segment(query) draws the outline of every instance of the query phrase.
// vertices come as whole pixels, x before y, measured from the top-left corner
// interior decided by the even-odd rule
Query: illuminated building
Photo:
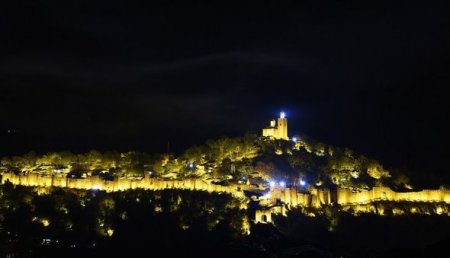
[[[264,137],[268,137],[272,139],[278,139],[289,140],[288,133],[288,125],[286,116],[284,112],[280,112],[280,117],[276,120],[274,119],[270,121],[270,123],[269,127],[263,129],[262,134]]]

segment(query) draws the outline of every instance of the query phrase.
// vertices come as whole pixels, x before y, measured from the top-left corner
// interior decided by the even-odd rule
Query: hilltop
[[[385,168],[377,161],[348,149],[328,145],[303,137],[287,141],[248,134],[242,137],[232,138],[223,137],[215,140],[208,140],[204,144],[190,147],[179,155],[169,153],[153,155],[145,153],[132,151],[124,153],[91,151],[83,154],[74,154],[68,151],[47,153],[42,155],[31,152],[22,156],[6,157],[1,158],[1,171],[22,174],[36,173],[42,175],[53,175],[61,177],[82,178],[93,176],[99,176],[107,180],[115,178],[140,178],[147,174],[151,177],[171,179],[200,178],[217,183],[224,184],[237,182],[255,184],[274,182],[282,182],[288,185],[306,184],[318,187],[347,187],[367,189],[376,186],[388,186],[397,190],[411,190],[415,186],[405,174],[390,171]]]

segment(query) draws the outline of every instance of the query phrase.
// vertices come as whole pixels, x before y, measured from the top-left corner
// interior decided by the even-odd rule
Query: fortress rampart
[[[332,193],[330,190],[320,189],[313,189],[308,192],[300,192],[294,188],[273,188],[270,192],[270,198],[273,200],[278,200],[285,204],[289,207],[299,207],[297,206],[306,207],[314,207],[318,208],[322,205],[327,205],[332,203]]]
[[[376,201],[393,201],[398,202],[402,201],[421,202],[441,202],[450,203],[450,191],[444,188],[433,190],[426,190],[411,192],[396,192],[387,187],[375,187],[370,190],[353,191],[349,189],[337,189],[337,203],[341,205],[354,204],[365,204],[370,203]]]
[[[388,201],[399,202],[403,201],[412,202],[439,202],[450,203],[450,191],[444,188],[433,190],[426,190],[411,192],[396,192],[387,187],[375,187],[370,190],[366,190],[354,191],[350,189],[340,188],[335,191],[333,191],[326,189],[312,189],[307,192],[299,192],[295,189],[291,188],[275,188],[270,190],[270,198],[273,200],[278,200],[290,207],[313,207],[318,208],[323,205],[329,205],[333,203],[336,203],[340,205],[346,205],[367,204],[378,201]]]
[[[200,179],[168,180],[164,180],[152,178],[144,178],[140,180],[136,179],[129,179],[121,178],[110,181],[104,180],[98,177],[89,177],[84,179],[44,176],[36,174],[18,175],[11,173],[6,173],[2,175],[2,183],[8,181],[16,185],[30,186],[47,187],[57,187],[81,189],[95,189],[107,191],[107,192],[120,191],[131,189],[137,189],[158,190],[171,189],[194,190],[212,192],[221,192],[230,194],[234,197],[239,198],[244,198],[245,196],[243,191],[246,185],[239,185],[225,186],[213,184]]]
[[[37,174],[17,175],[13,173],[3,173],[1,183],[8,181],[17,185],[45,187],[57,187],[81,189],[94,189],[103,190],[108,192],[135,189],[160,190],[169,189],[194,190],[212,192],[218,192],[227,193],[237,198],[245,198],[244,190],[251,190],[249,185],[232,185],[226,186],[213,184],[201,179],[167,180],[154,178],[132,179],[120,178],[110,181],[101,179],[100,177],[90,177],[83,179],[59,177],[55,176],[44,176]],[[269,191],[269,199],[273,202],[279,201],[290,207],[311,207],[318,208],[324,205],[329,205],[335,203],[342,205],[348,205],[367,204],[378,201],[391,201],[398,202],[402,201],[419,202],[439,202],[450,203],[450,191],[444,188],[433,190],[426,190],[411,192],[396,192],[387,187],[375,187],[369,190],[364,190],[354,191],[350,189],[339,188],[335,192],[328,189],[310,189],[309,191],[301,192],[294,188],[274,188]]]

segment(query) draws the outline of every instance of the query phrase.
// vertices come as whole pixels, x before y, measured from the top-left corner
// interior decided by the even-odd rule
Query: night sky
[[[374,4],[360,3],[365,1],[273,1],[206,3],[195,1],[153,1],[79,0],[75,1],[42,0],[38,1],[11,1],[3,5],[0,17],[0,118],[1,142],[0,155],[23,154],[31,150],[40,152],[64,150],[79,152],[95,149],[102,150],[165,152],[168,140],[173,151],[182,151],[185,147],[222,136],[237,136],[249,132],[258,133],[281,109],[287,112],[291,136],[296,132],[328,144],[352,148],[391,166],[447,176],[450,140],[448,126],[450,103],[446,90],[450,85],[450,10],[448,1],[378,1]]]

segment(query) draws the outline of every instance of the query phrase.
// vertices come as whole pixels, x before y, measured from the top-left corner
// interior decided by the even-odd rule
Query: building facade
[[[287,119],[284,112],[280,112],[280,116],[277,120],[273,119],[270,122],[270,123],[269,127],[263,129],[262,134],[264,137],[268,137],[272,139],[278,139],[289,140],[288,133],[288,124]]]

